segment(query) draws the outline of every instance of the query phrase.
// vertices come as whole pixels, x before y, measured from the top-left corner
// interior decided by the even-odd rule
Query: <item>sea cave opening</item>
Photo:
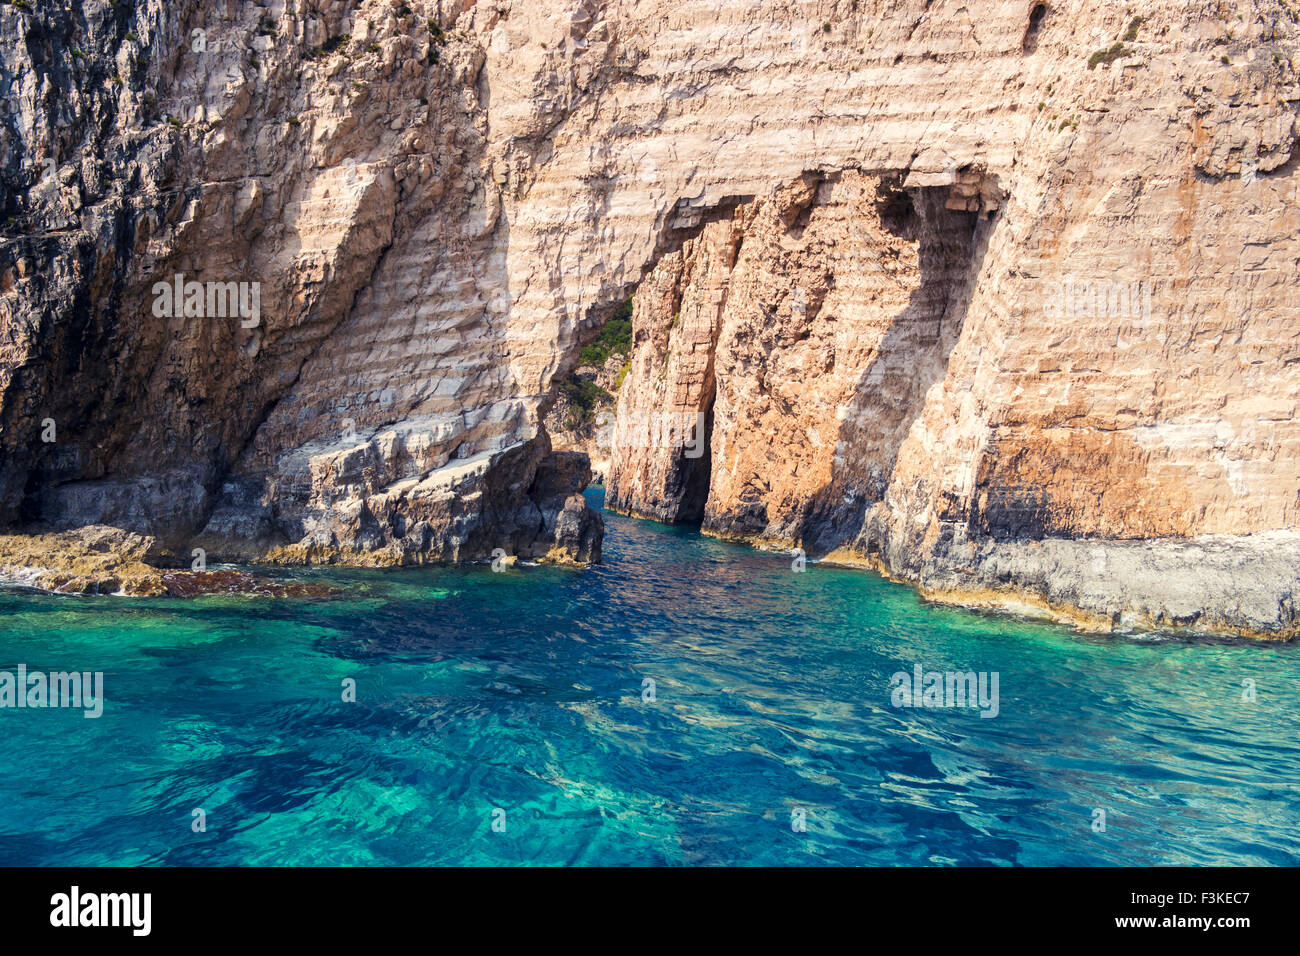
[[[902,445],[959,336],[982,245],[998,205],[997,184],[976,167],[955,167],[940,184],[910,185],[904,172],[851,170],[808,173],[770,197],[711,210],[654,260],[626,300],[608,305],[580,338],[571,370],[560,377],[545,422],[555,450],[587,451],[608,509],[735,538],[798,543],[813,554],[857,542],[866,554],[880,543],[858,538],[872,504],[884,499]]]

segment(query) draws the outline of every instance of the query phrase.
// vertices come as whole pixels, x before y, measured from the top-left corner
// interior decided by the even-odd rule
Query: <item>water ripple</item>
[[[1300,756],[1292,726],[1300,669],[1296,648],[1076,635],[1056,626],[927,605],[910,590],[864,573],[814,566],[796,575],[787,557],[706,539],[689,531],[607,515],[606,565],[581,574],[549,568],[293,572],[344,586],[346,597],[325,602],[228,599],[87,601],[16,591],[0,592],[0,668],[104,670],[107,704],[98,721],[71,711],[0,711],[2,864],[746,864],[987,865],[1192,863],[1294,865],[1300,861]],[[1000,711],[893,707],[890,677],[919,663],[924,670],[997,672]],[[1243,699],[1245,680],[1255,680],[1256,699]]]

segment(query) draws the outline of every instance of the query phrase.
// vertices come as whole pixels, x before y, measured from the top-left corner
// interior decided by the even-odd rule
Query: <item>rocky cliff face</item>
[[[935,462],[920,425],[936,404],[969,401],[973,382],[951,376],[997,220],[1000,199],[978,172],[960,171],[951,185],[907,188],[894,177],[850,172],[804,177],[703,230],[701,237],[660,262],[637,296],[635,354],[619,403],[619,443],[611,463],[607,503],[614,509],[665,521],[698,521],[706,533],[876,568],[921,585],[930,596],[975,605],[1044,611],[1088,627],[1191,625],[1242,633],[1286,635],[1294,625],[1293,597],[1300,558],[1294,533],[1262,527],[1255,535],[1170,535],[1153,526],[1104,536],[1077,530],[1087,522],[1133,522],[1145,499],[1111,492],[1115,468],[1087,446],[1070,455],[1051,452],[1052,432],[1022,428],[999,434],[994,404],[970,456]],[[1076,343],[1062,342],[1077,316],[1061,314],[1050,334],[1058,352],[1086,348],[1097,362],[1115,346],[1075,327]],[[1145,282],[1115,289],[1116,323],[1139,325],[1150,316]],[[654,432],[653,424],[664,419],[698,421],[701,454],[684,433]],[[1076,410],[1085,441],[1114,428],[1088,419],[1086,399]],[[928,500],[919,494],[948,474],[965,483]],[[1220,497],[1227,472],[1211,471],[1200,490],[1208,498]],[[1289,457],[1274,475],[1283,502],[1294,476]],[[1158,522],[1170,520],[1168,500],[1151,500],[1150,513]],[[997,401],[1019,398],[1028,386],[1019,375]],[[939,437],[955,445],[963,437],[945,421]],[[1097,489],[1093,500],[1077,501],[1082,483]],[[1060,371],[1034,375],[1035,389]],[[1090,371],[1094,386],[1107,381],[1098,369]],[[1153,488],[1159,473],[1142,477]]]
[[[203,546],[211,556],[388,563],[475,558],[497,547],[525,556],[599,557],[600,521],[581,501],[586,472],[552,456],[537,423],[538,387],[517,388],[511,366],[499,191],[487,152],[483,45],[468,31],[448,32],[463,10],[457,7],[290,3],[254,4],[86,4],[74,13],[5,8],[6,77],[17,96],[7,104],[7,207],[17,213],[6,241],[4,403],[3,517],[9,524],[65,528],[105,523],[148,533],[177,552]],[[208,291],[227,282],[249,285],[237,311]],[[193,308],[186,283],[202,283]],[[186,291],[159,302],[170,284]]]
[[[704,423],[709,454],[694,456],[689,442],[626,441],[613,461],[609,499],[612,507],[671,520],[701,520],[706,531],[770,541],[801,542],[823,553],[854,538],[872,505],[883,500],[902,445],[931,387],[941,378],[964,321],[964,309],[997,199],[979,200],[980,173],[962,173],[974,196],[969,201],[951,186],[905,190],[897,177],[850,172],[805,175],[770,198],[740,208],[728,221],[708,225],[700,238],[660,264],[639,295],[638,351],[619,410],[628,427],[670,408]]]
[[[1104,624],[1129,618],[1283,635],[1296,632],[1300,331],[1296,316],[1296,16],[1271,0],[1191,10],[1168,1],[1135,5],[879,0],[665,4],[643,0],[83,2],[61,9],[0,5],[4,233],[0,269],[0,518],[12,529],[109,525],[231,557],[395,563],[473,558],[492,550],[586,561],[598,556],[599,519],[581,503],[582,466],[554,455],[543,422],[584,341],[636,289],[636,347],[620,410],[704,414],[707,454],[647,443],[614,450],[611,499],[622,508],[878,566],[940,594],[993,603],[1027,599]],[[208,284],[243,283],[241,308],[214,309]],[[1209,585],[1190,573],[1212,553],[1232,565]],[[181,275],[183,304],[164,305],[158,288]]]

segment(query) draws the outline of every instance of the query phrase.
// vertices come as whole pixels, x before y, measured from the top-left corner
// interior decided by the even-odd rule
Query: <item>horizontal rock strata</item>
[[[850,172],[802,177],[766,198],[745,205],[660,262],[636,295],[634,359],[618,405],[621,422],[698,414],[708,452],[694,457],[685,442],[626,441],[612,457],[608,501],[613,509],[668,521],[699,521],[705,533],[777,547],[795,547],[833,562],[873,567],[920,586],[930,598],[969,605],[1036,611],[1092,629],[1160,626],[1285,639],[1297,633],[1295,595],[1300,592],[1300,534],[1292,530],[1298,475],[1292,442],[1288,412],[1268,424],[1251,415],[1242,435],[1220,420],[1216,441],[1156,441],[1150,424],[1119,428],[1107,408],[1118,401],[1149,410],[1209,398],[1139,380],[1114,362],[1115,338],[1126,325],[1164,320],[1147,311],[1145,283],[1121,290],[1133,315],[1051,315],[1051,302],[1015,344],[1041,353],[1036,376],[1022,373],[1026,356],[1014,356],[1009,368],[974,369],[956,363],[989,347],[968,334],[1000,209],[983,176],[965,170],[946,186],[908,186],[895,175]],[[1222,355],[1213,395],[1249,406],[1262,379],[1241,371],[1260,349],[1243,326],[1240,335],[1216,343]],[[1293,343],[1277,342],[1273,400]],[[1126,441],[1145,444],[1142,458],[1115,457]],[[1082,394],[1068,406],[1052,405],[1074,388]],[[939,493],[922,494],[941,465]],[[1179,517],[1178,503],[1195,501],[1199,511]],[[981,408],[973,422],[952,414]],[[1187,466],[1201,460],[1195,482]]]
[[[0,220],[0,523],[11,530],[56,532],[103,524],[222,558],[391,564],[478,559],[495,551],[583,562],[598,557],[599,521],[577,495],[586,473],[553,453],[544,418],[601,323],[637,289],[637,337],[625,408],[705,414],[705,455],[614,453],[610,500],[626,510],[701,523],[709,532],[857,555],[921,585],[1072,600],[1052,588],[1065,572],[998,556],[1059,542],[1062,567],[1075,542],[1199,541],[1295,530],[1300,519],[1300,329],[1297,325],[1296,16],[1287,4],[1254,0],[1227,13],[1159,0],[1137,4],[847,0],[650,3],[643,0],[272,0],[237,5],[206,0],[88,0],[75,6],[0,4]],[[1296,630],[1290,584],[1271,589],[1277,613],[1231,611],[1231,595],[1201,600],[1202,620],[1283,636]],[[1093,609],[1115,620],[1130,612],[1121,588]]]

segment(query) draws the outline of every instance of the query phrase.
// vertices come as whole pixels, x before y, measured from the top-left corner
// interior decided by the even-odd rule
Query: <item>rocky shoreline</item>
[[[1220,535],[1184,540],[1049,540],[988,543],[963,563],[945,563],[932,558],[917,570],[891,567],[880,555],[845,546],[808,561],[870,572],[914,588],[926,601],[974,610],[992,610],[1065,624],[1082,633],[1166,633],[1180,636],[1239,638],[1255,641],[1288,642],[1300,637],[1300,532],[1282,531],[1238,536]],[[800,550],[797,541],[703,528],[704,536],[774,552]],[[643,520],[661,521],[658,517],[623,508],[606,506],[611,512]]]
[[[916,588],[925,600],[955,606],[1049,619],[1087,633],[1157,632],[1284,642],[1300,637],[1300,532],[1270,532],[1253,535],[1134,541],[1054,540],[988,543],[963,564],[927,561],[918,572],[892,569],[881,557],[845,546],[814,560],[824,564],[870,571]],[[59,594],[189,597],[219,593],[298,598],[331,596],[340,590],[317,582],[287,581],[236,569],[186,570],[166,567],[161,561],[174,558],[148,537],[105,526],[92,526],[72,532],[0,535],[0,580]],[[266,556],[266,564],[335,564],[354,567],[393,567],[403,562],[334,554],[332,562],[312,561],[274,553]],[[708,536],[773,551],[795,548],[792,542],[705,529]],[[538,557],[538,562],[585,567],[559,551]],[[611,507],[611,511],[640,519],[646,517]]]
[[[166,596],[189,597],[211,594],[231,594],[283,598],[327,597],[341,593],[338,588],[318,582],[286,581],[245,571],[225,568],[186,570],[154,564],[164,556],[153,538],[105,526],[90,526],[76,531],[26,535],[16,534],[0,535],[0,581],[27,586],[50,593],[144,597]]]
[[[892,573],[879,558],[841,548],[822,559],[825,563],[870,569],[917,588],[926,600],[974,609],[985,609],[1046,618],[1091,633],[1164,632],[1188,636],[1232,637],[1285,642],[1300,637],[1300,533],[1283,531],[1240,536],[1207,536],[1185,540],[1162,539],[1135,541],[1054,539],[986,544],[967,564],[945,564],[932,560],[919,572]]]
[[[940,599],[1033,606],[1098,627],[1141,623],[1282,637],[1295,634],[1293,534],[1300,528],[1300,350],[1294,311],[1300,253],[1298,23],[1290,9],[1250,2],[1240,23],[1164,0],[1131,11],[1091,0],[1069,11],[980,0],[955,20],[900,3],[853,5],[829,19],[771,0],[730,8],[615,2],[573,8],[557,0],[291,4],[87,0],[78,6],[0,4],[6,98],[0,104],[0,529],[15,533],[3,563],[15,577],[67,591],[130,593],[262,585],[163,577],[200,548],[211,562],[387,566],[483,560],[494,554],[581,565],[600,561],[601,520],[581,496],[615,391],[620,422],[650,424],[599,464],[614,508],[868,562]],[[698,421],[695,454],[650,437],[672,421]]]

